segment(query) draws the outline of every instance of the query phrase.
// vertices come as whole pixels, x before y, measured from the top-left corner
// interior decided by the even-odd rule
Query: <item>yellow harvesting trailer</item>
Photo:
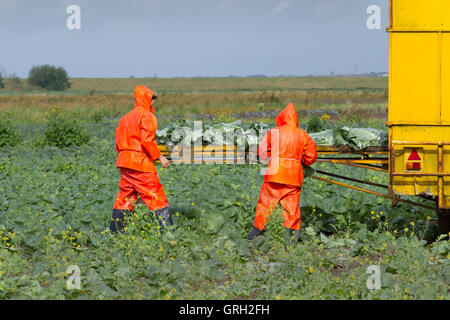
[[[450,186],[450,0],[390,0],[390,24],[388,29],[390,46],[389,59],[389,113],[388,117],[389,137],[389,194],[394,195],[427,195],[436,197],[439,217],[440,232],[449,232]]]

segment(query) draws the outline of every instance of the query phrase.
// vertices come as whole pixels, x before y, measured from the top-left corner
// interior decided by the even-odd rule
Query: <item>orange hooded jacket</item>
[[[157,172],[152,160],[160,158],[160,152],[157,147],[156,136],[157,124],[157,120],[154,114],[154,109],[152,105],[153,91],[144,86],[138,85],[134,91],[135,108],[120,119],[119,124],[116,130],[116,149],[119,154],[116,162],[116,166],[122,168],[127,168],[142,172]]]
[[[293,104],[291,103],[276,117],[276,123],[277,127],[272,129],[266,134],[261,143],[258,150],[260,158],[264,160],[270,160],[269,165],[265,173],[264,182],[273,182],[301,187],[303,180],[303,172],[302,165],[308,166],[315,162],[318,156],[316,149],[316,145],[309,135],[303,130],[298,128],[298,116]]]

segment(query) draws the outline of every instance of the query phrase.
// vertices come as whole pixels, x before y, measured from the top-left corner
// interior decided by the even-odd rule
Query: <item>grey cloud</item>
[[[289,8],[290,5],[290,1],[288,0],[280,0],[280,1],[278,5],[273,11],[275,14],[278,14],[284,11]]]

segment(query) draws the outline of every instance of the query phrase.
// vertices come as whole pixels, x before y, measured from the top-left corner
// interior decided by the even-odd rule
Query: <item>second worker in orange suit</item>
[[[164,169],[171,164],[158,150],[156,140],[157,120],[154,114],[153,101],[156,97],[153,91],[144,86],[139,85],[135,88],[134,97],[135,105],[133,110],[120,119],[116,132],[116,149],[119,154],[115,165],[120,169],[121,177],[119,185],[119,192],[115,201],[110,227],[111,232],[123,231],[126,213],[134,210],[138,195],[151,211],[154,211],[162,226],[167,226],[173,224],[167,199],[153,162],[159,159]]]
[[[258,152],[261,159],[270,161],[264,176],[264,181],[261,188],[259,199],[257,203],[254,225],[252,231],[247,235],[247,239],[251,240],[262,233],[269,217],[276,204],[281,204],[283,214],[284,226],[295,239],[298,239],[300,230],[301,220],[301,216],[299,204],[301,190],[303,179],[303,170],[302,165],[308,166],[314,163],[317,158],[316,144],[306,132],[298,127],[298,116],[293,104],[291,103],[276,117],[276,128],[271,129],[265,136],[260,144]]]

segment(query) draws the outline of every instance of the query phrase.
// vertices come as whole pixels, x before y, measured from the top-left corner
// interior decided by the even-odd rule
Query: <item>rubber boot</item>
[[[253,226],[253,228],[251,232],[247,235],[247,239],[249,240],[253,240],[253,239],[262,234],[263,231]]]
[[[124,209],[113,209],[112,217],[111,220],[110,225],[110,229],[111,233],[115,233],[118,231],[122,232],[125,226],[125,214],[130,211]]]
[[[286,228],[287,233],[288,232],[290,239],[292,243],[297,243],[299,241],[300,237],[300,230],[297,230]]]
[[[171,217],[170,208],[168,207],[164,207],[164,208],[156,210],[155,209],[155,214],[158,219],[159,223],[161,227],[165,227],[173,225],[173,222]]]

